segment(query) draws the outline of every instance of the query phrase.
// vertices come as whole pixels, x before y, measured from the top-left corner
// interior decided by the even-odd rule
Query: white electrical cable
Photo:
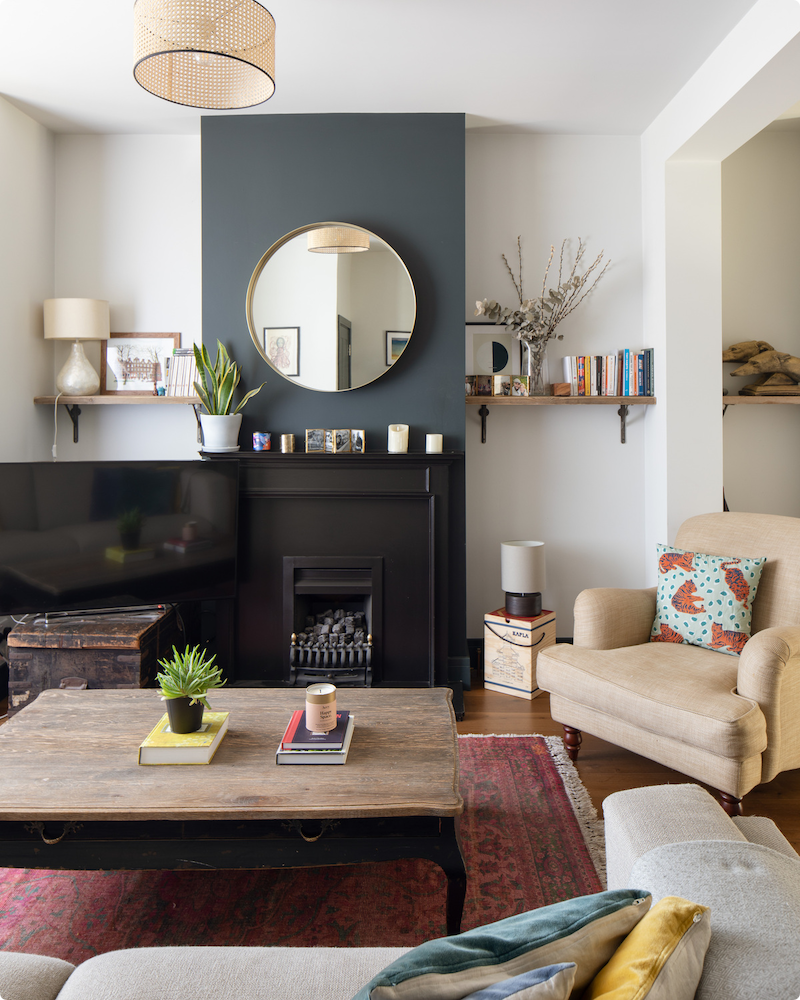
[[[57,461],[57,415],[58,411],[57,409],[59,397],[63,393],[59,392],[55,398],[54,409],[54,436],[52,450],[52,455],[53,461]]]

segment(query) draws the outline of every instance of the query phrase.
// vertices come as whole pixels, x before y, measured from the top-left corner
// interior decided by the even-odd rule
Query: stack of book
[[[168,371],[166,396],[184,397],[197,395],[194,384],[198,379],[197,367],[193,348],[175,348],[171,357],[167,359],[168,363]]]
[[[337,711],[337,726],[328,733],[318,733],[310,731],[306,726],[305,711],[298,710],[293,713],[276,753],[276,764],[342,764],[346,762],[354,727],[354,715],[348,711]]]
[[[571,396],[654,396],[654,376],[653,349],[636,350],[624,349],[615,354],[600,356],[566,356],[562,358],[563,381],[571,385]]]
[[[169,726],[169,717],[165,713],[139,747],[139,764],[145,765],[160,764],[206,764],[210,762],[221,742],[228,727],[229,712],[204,711],[203,723],[199,731],[186,734],[173,733]]]

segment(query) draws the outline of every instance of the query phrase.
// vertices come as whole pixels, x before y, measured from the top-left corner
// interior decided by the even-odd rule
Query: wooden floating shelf
[[[657,401],[656,397],[648,396],[538,396],[522,397],[500,396],[469,396],[464,398],[467,405],[473,405],[569,405],[654,405]]]
[[[779,404],[800,405],[800,395],[778,395],[774,396],[764,395],[726,395],[722,397],[723,405],[734,404]]]
[[[67,405],[95,405],[176,404],[200,404],[200,399],[196,397],[187,397],[125,394],[100,394],[87,396],[40,396],[34,397],[34,404],[51,405],[57,403]]]
[[[547,405],[617,405],[620,419],[620,439],[623,445],[626,441],[626,422],[629,405],[654,405],[657,401],[656,397],[650,396],[533,396],[525,397],[503,396],[465,396],[465,402],[469,405],[480,405],[479,414],[481,418],[481,442],[486,443],[486,422],[489,411],[489,405],[509,405],[514,406]]]

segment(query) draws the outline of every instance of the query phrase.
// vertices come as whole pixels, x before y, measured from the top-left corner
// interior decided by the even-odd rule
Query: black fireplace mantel
[[[283,599],[283,557],[380,557],[382,561],[382,633],[373,672],[374,686],[426,686],[448,682],[448,665],[466,655],[465,622],[463,452],[437,454],[376,452],[356,455],[261,452],[236,454],[228,459],[240,463],[238,593],[233,616],[233,676],[238,683],[288,684]]]

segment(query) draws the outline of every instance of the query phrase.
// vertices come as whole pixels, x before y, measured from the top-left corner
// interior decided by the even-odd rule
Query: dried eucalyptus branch
[[[586,246],[580,238],[571,269],[564,281],[564,261],[567,239],[562,240],[560,255],[557,287],[548,289],[547,283],[556,248],[551,244],[550,254],[543,278],[541,295],[537,298],[525,300],[523,296],[521,237],[518,237],[519,280],[516,279],[505,256],[501,255],[518,295],[519,307],[514,310],[501,306],[493,300],[476,301],[475,316],[484,315],[498,324],[506,325],[518,339],[531,343],[546,344],[551,338],[563,339],[563,335],[555,333],[558,325],[569,316],[592,290],[610,265],[610,260],[603,264],[604,250],[600,253],[582,274],[577,273],[585,255]]]

